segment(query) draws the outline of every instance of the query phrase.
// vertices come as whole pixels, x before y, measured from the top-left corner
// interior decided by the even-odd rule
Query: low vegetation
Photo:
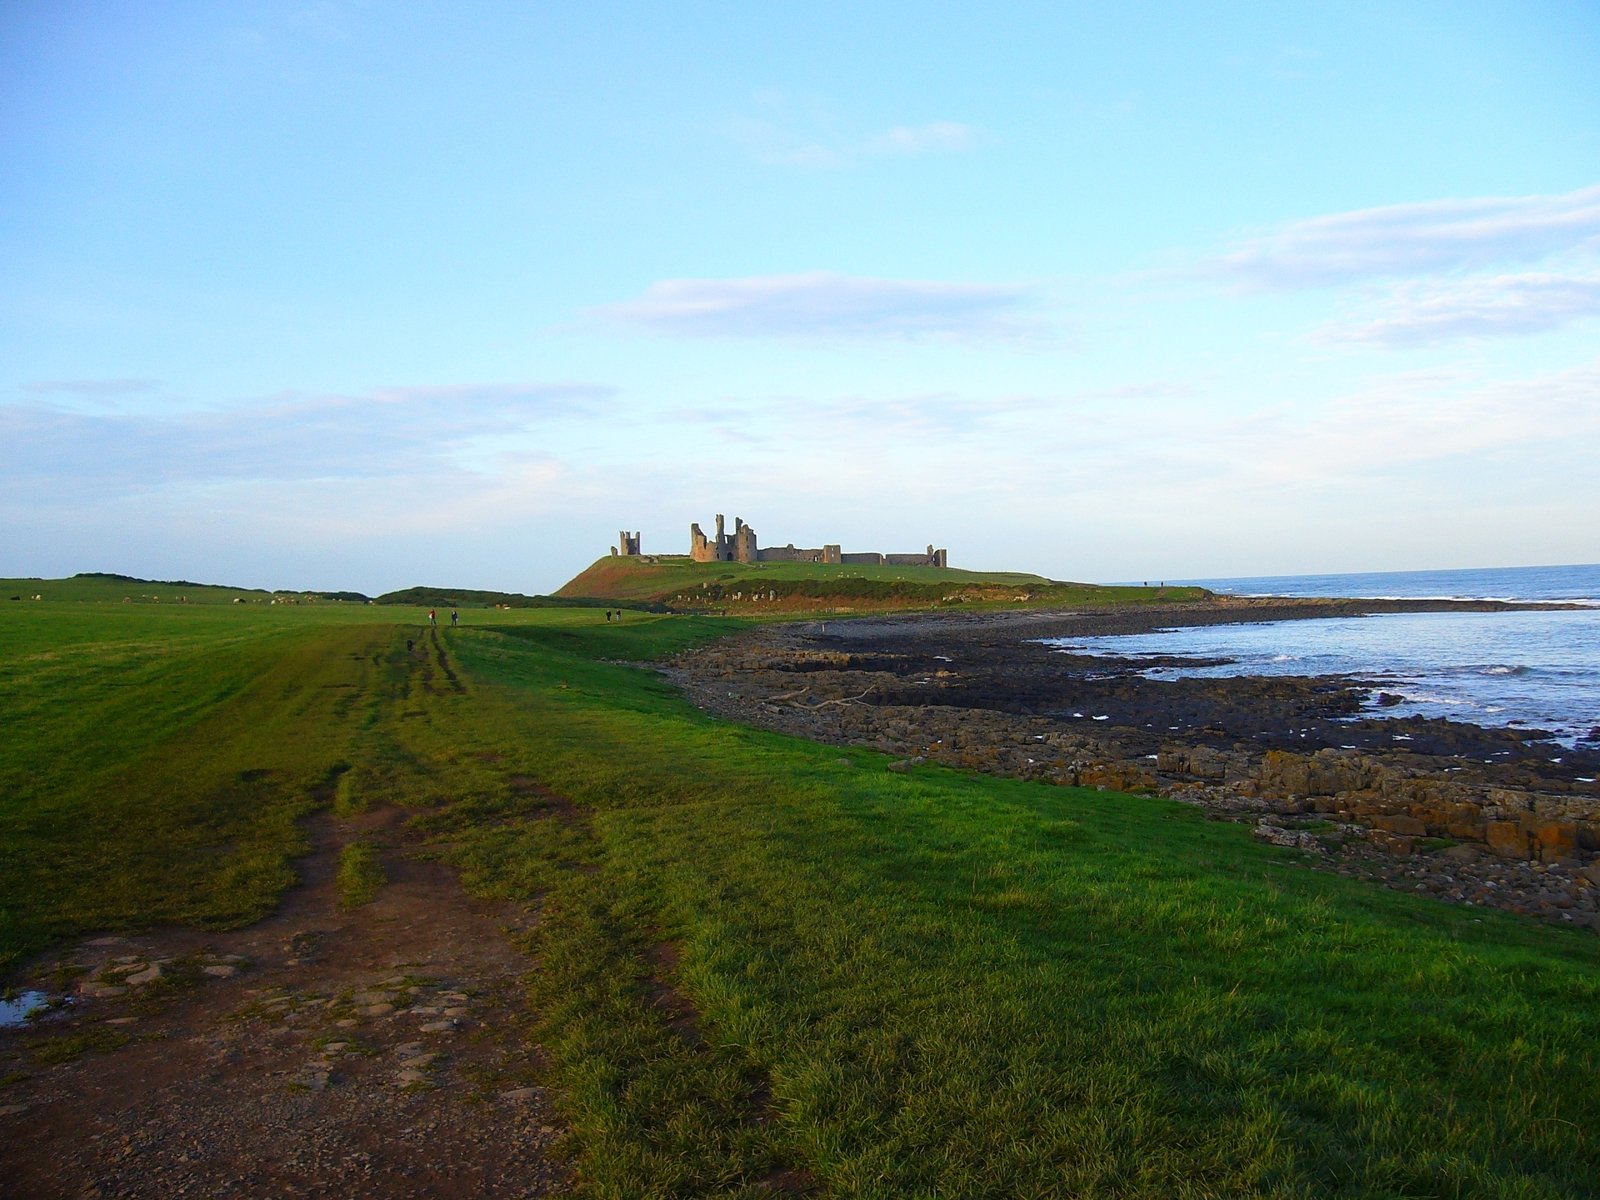
[[[426,630],[379,607],[328,605],[244,612],[48,603],[0,609],[0,700],[18,732],[0,745],[0,948],[8,965],[58,940],[158,921],[239,924],[268,911],[292,879],[300,817],[320,804],[401,805],[478,892],[541,908],[528,940],[531,997],[585,1192],[594,1196],[767,1196],[777,1189],[832,1196],[1568,1196],[1594,1194],[1600,1116],[1600,939],[1495,913],[1447,907],[1318,872],[1180,804],[917,768],[716,721],[687,706],[657,675],[621,664],[691,647],[738,624],[714,617],[634,615],[619,625],[593,610],[541,609],[488,614],[458,629]]]
[[[560,599],[548,596],[475,589],[443,588],[418,586],[382,594],[375,599],[378,604],[440,609],[476,607],[507,609],[574,607],[599,607],[612,602],[596,598],[575,597]]]

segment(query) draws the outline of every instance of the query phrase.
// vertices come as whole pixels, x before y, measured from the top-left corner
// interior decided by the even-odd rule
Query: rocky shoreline
[[[1303,850],[1312,864],[1456,903],[1491,906],[1600,930],[1600,747],[1600,731],[1574,749],[1552,744],[1538,729],[1493,729],[1436,719],[1369,716],[1366,703],[1377,684],[1344,676],[1151,680],[1140,674],[1151,662],[1075,654],[1039,644],[1033,639],[1130,633],[1182,625],[1424,611],[1502,611],[1536,606],[1489,601],[1219,599],[1207,602],[1098,611],[915,615],[764,627],[679,657],[663,670],[698,706],[719,716],[828,743],[881,749],[908,764],[923,761],[1065,785],[1159,795],[1201,806],[1214,818],[1248,823],[1262,840]]]

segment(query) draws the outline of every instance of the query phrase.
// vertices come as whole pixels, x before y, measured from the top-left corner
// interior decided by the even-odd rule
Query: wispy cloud
[[[977,143],[977,132],[972,126],[959,122],[939,121],[916,127],[896,126],[868,143],[868,149],[883,153],[912,155],[934,152],[962,151],[972,149]]]
[[[664,334],[725,337],[850,338],[1015,337],[1038,327],[1028,313],[1039,301],[1033,290],[1020,286],[870,278],[823,272],[727,279],[675,279],[652,283],[638,299],[592,309],[591,314],[611,322]]]
[[[1192,398],[1199,394],[1197,387],[1190,383],[1153,381],[1109,387],[1077,393],[1074,398],[1082,400],[1146,400],[1153,401]]]
[[[1600,238],[1600,185],[1558,195],[1459,199],[1378,207],[1298,221],[1255,237],[1206,265],[1206,272],[1269,290],[1326,286],[1373,278],[1427,275],[1503,263],[1532,261],[1575,249]]]
[[[0,406],[0,476],[18,486],[46,480],[61,486],[116,493],[175,484],[242,481],[376,478],[425,473],[456,462],[481,439],[497,436],[509,439],[551,421],[587,415],[611,390],[586,384],[505,384],[383,389],[360,395],[280,396],[220,410],[195,408],[160,413],[84,412],[47,404]]]
[[[21,385],[21,390],[29,394],[42,395],[58,395],[92,399],[106,399],[138,394],[147,394],[158,390],[161,385],[159,381],[146,379],[122,378],[104,379],[50,380],[27,382]]]
[[[613,396],[615,391],[608,386],[585,383],[479,383],[463,384],[379,387],[354,400],[358,405],[365,400],[403,408],[425,408],[448,417],[464,406],[480,414],[493,411],[512,417],[520,413],[550,416],[584,415],[592,411],[596,404]]]
[[[741,117],[729,123],[728,130],[754,161],[766,165],[819,169],[837,169],[868,158],[895,156],[913,156],[970,151],[982,141],[980,130],[970,124],[942,119],[919,124],[900,124],[876,133],[842,132],[832,105],[822,98],[798,99],[770,89],[753,97],[762,115]]]
[[[1398,473],[1410,474],[1423,464],[1492,457],[1529,443],[1564,443],[1600,432],[1600,365],[1594,364],[1519,380],[1476,384],[1447,373],[1396,376],[1343,399],[1305,420],[1292,420],[1259,436],[1254,472],[1260,480],[1290,483],[1381,477]]]
[[[1490,338],[1532,334],[1556,329],[1600,314],[1600,276],[1529,273],[1465,279],[1436,284],[1409,282],[1395,287],[1371,319],[1338,321],[1325,326],[1316,335],[1317,340],[1332,343],[1359,343],[1393,347],[1405,347],[1466,338]]]

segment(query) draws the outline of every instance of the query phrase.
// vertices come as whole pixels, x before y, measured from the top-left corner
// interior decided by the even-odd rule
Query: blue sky
[[[1591,3],[1229,4],[83,4],[10,0],[0,23],[0,576],[105,570],[256,585],[382,590],[419,583],[547,591],[636,528],[647,552],[686,550],[688,522],[743,515],[765,541],[889,550],[946,545],[955,565],[1104,580],[1573,562],[1600,559],[1600,12]]]

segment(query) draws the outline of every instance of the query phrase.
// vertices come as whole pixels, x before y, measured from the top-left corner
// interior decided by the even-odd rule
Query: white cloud
[[[1113,437],[1097,466],[1110,470],[1139,470],[1147,477],[1203,483],[1202,490],[1232,497],[1251,496],[1257,504],[1308,504],[1313,493],[1380,489],[1389,482],[1426,479],[1434,470],[1448,470],[1491,489],[1508,482],[1497,478],[1492,464],[1498,457],[1538,445],[1569,446],[1600,435],[1600,364],[1513,381],[1481,382],[1450,371],[1402,373],[1321,405],[1261,408],[1230,419],[1212,419],[1202,412],[1171,414],[1159,429],[1126,428],[1120,449]]]
[[[660,281],[649,286],[638,299],[593,309],[592,314],[608,321],[665,334],[734,337],[867,338],[966,337],[1015,337],[1037,325],[1024,314],[1038,299],[1029,289],[1020,286],[867,278],[824,272],[728,279],[681,279]]]
[[[1317,333],[1318,341],[1404,347],[1457,339],[1515,336],[1552,330],[1600,314],[1600,276],[1527,273],[1455,280],[1437,284],[1410,282],[1395,287],[1380,305],[1377,315],[1367,320],[1348,320],[1330,323]]]
[[[1268,289],[1318,287],[1372,278],[1434,274],[1501,263],[1532,261],[1579,248],[1600,239],[1600,185],[1557,195],[1458,199],[1378,207],[1298,221],[1257,237],[1208,264],[1207,272]]]
[[[865,159],[890,156],[916,156],[974,150],[981,139],[980,131],[970,124],[942,119],[917,125],[896,125],[875,135],[842,132],[832,105],[823,98],[794,98],[768,89],[753,97],[763,116],[737,118],[728,124],[730,134],[758,164],[813,169],[837,169]]]

